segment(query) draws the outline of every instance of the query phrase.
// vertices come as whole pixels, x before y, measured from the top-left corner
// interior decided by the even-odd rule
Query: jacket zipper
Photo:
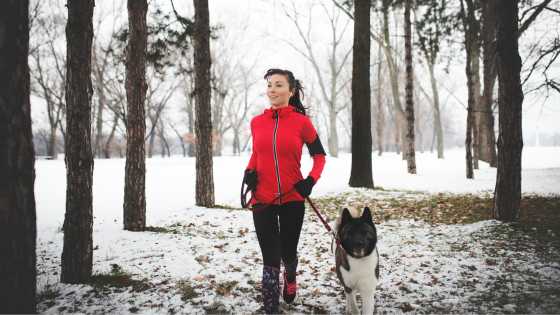
[[[274,111],[273,118],[276,120],[273,135],[273,154],[275,165],[275,171],[277,180],[278,190],[277,196],[281,195],[281,184],[279,172],[279,166],[278,162],[276,146],[277,138],[277,132],[279,121],[279,116],[277,111]],[[280,205],[281,204],[282,198],[280,196],[279,200]]]

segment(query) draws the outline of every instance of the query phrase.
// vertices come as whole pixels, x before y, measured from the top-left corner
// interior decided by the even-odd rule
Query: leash
[[[294,191],[295,187],[281,194],[276,197],[268,204],[256,204],[260,206],[256,206],[254,207],[250,210],[252,211],[261,211],[273,205],[277,201],[281,198]],[[243,208],[248,208],[248,206],[250,202],[254,197],[253,193],[252,192],[251,197],[248,202],[247,200],[246,202],[246,197],[249,191],[248,186],[245,190],[244,187],[245,186],[242,182],[241,191],[241,204]]]
[[[346,252],[341,243],[341,242],[336,233],[330,226],[326,221],[319,211],[317,209],[314,204],[308,196],[306,199],[323,224],[327,231],[332,234],[333,239],[336,243],[336,246],[342,250],[344,252]],[[332,251],[332,247],[331,245],[331,249]]]

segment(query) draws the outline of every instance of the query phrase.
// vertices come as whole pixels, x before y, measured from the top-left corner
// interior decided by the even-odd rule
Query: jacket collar
[[[277,109],[273,109],[272,107],[265,109],[263,114],[267,116],[274,117],[276,114],[280,117],[284,117],[290,114],[290,113],[294,111],[294,107],[290,105]]]

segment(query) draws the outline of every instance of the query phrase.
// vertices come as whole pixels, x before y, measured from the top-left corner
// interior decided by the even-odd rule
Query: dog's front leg
[[[359,309],[357,305],[356,296],[355,290],[353,290],[349,292],[345,291],[346,297],[346,313],[349,314],[359,314]]]
[[[370,315],[374,313],[375,303],[375,289],[373,292],[369,292],[365,294],[362,294],[363,300],[363,314],[366,315],[364,314]]]

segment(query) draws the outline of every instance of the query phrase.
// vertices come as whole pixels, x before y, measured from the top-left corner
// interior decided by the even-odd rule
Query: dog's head
[[[377,239],[376,228],[372,218],[371,212],[369,208],[365,207],[362,214],[354,217],[347,208],[344,208],[338,222],[337,233],[343,247],[349,255],[355,258],[361,258],[370,255],[375,248],[377,243]]]

